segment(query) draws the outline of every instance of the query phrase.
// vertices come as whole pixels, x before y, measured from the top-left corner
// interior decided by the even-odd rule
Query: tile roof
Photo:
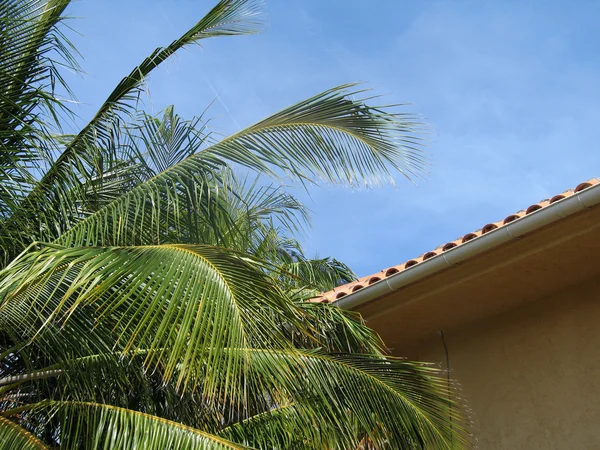
[[[549,199],[543,200],[507,217],[500,221],[487,224],[477,231],[471,232],[464,235],[455,240],[439,246],[433,250],[425,253],[418,257],[407,261],[401,264],[384,269],[374,274],[361,278],[356,281],[337,287],[332,290],[325,293],[320,297],[315,298],[310,301],[315,302],[320,302],[325,303],[334,302],[349,294],[355,292],[392,275],[399,273],[428,259],[450,249],[461,245],[492,230],[496,229],[527,215],[535,211],[539,210],[585,189],[600,183],[600,179],[594,178],[580,184],[576,188],[565,191]]]

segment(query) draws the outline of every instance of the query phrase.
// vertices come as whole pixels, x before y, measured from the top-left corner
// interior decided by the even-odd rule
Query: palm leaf
[[[289,448],[294,441],[300,448],[322,448],[326,441],[329,448],[354,448],[365,436],[378,447],[389,445],[393,448],[451,448],[455,445],[465,445],[464,423],[459,417],[460,408],[451,398],[452,386],[448,386],[437,370],[423,364],[375,355],[359,354],[330,354],[319,351],[230,348],[227,352],[244,354],[249,363],[245,371],[246,381],[257,402],[263,395],[270,399],[271,405],[265,404],[257,411],[260,402],[245,412],[241,411],[228,418],[240,417],[222,429],[222,422],[227,419],[224,415],[219,422],[207,417],[199,423],[208,433],[220,435],[234,442],[260,448]],[[218,402],[214,405],[218,411],[223,407],[217,398],[202,397],[202,403]],[[85,370],[78,376],[85,379]],[[94,368],[87,362],[83,367]],[[96,363],[102,359],[94,358]]]
[[[102,175],[103,165],[120,156],[109,151],[118,135],[122,116],[130,114],[134,109],[146,77],[165,60],[183,47],[207,38],[222,36],[255,33],[261,25],[255,18],[259,8],[259,2],[252,0],[221,0],[208,14],[182,36],[166,47],[157,49],[119,83],[89,123],[74,137],[13,215],[8,220],[1,235],[3,238],[8,234],[8,230],[13,230],[9,238],[4,240],[3,247],[14,256],[14,245],[10,243],[19,237],[17,243],[26,242],[29,236],[23,234],[22,230],[35,230],[38,240],[48,240],[58,234],[79,217],[79,211],[75,208],[77,199],[83,198],[85,192],[80,188],[82,180],[90,179]],[[44,228],[35,225],[40,222],[48,225]],[[47,205],[58,205],[48,209]]]
[[[35,414],[40,412],[45,416],[57,416],[60,421],[60,448],[69,449],[87,449],[108,448],[116,450],[121,449],[143,448],[148,450],[179,449],[207,449],[216,450],[227,449],[240,450],[248,447],[236,444],[225,439],[179,423],[141,412],[99,403],[87,402],[55,402],[50,401],[31,405],[21,409]],[[10,410],[5,414],[11,414]]]
[[[140,276],[140,271],[164,280],[166,273],[150,262],[155,259],[165,261],[166,253],[156,253],[143,260],[135,272],[122,257],[114,265],[125,266],[121,275],[97,257],[90,261],[90,267],[101,267],[109,275],[102,280],[82,266],[74,275],[59,274],[66,282],[64,287],[45,276],[45,283],[62,294],[55,296],[39,288],[45,303],[31,308],[40,318],[23,315],[20,319],[39,330],[32,343],[50,352],[66,353],[43,331],[57,322],[61,323],[61,342],[72,342],[69,353],[87,351],[96,334],[118,343],[121,336],[132,336],[121,351],[134,354],[141,344],[155,345],[144,360],[157,367],[167,383],[170,379],[190,381],[202,392],[203,402],[218,410],[228,405],[229,412],[223,418],[227,423],[237,417],[245,419],[259,411],[269,412],[269,403],[293,402],[305,420],[324,424],[317,434],[325,433],[343,449],[356,442],[355,437],[367,435],[375,443],[392,442],[393,448],[449,448],[453,440],[460,443],[463,439],[462,423],[458,417],[459,407],[450,400],[451,388],[437,371],[427,366],[372,354],[336,354],[290,347],[287,339],[277,339],[278,328],[276,306],[272,304],[266,310],[259,308],[266,295],[255,290],[245,301],[237,294],[234,314],[228,313],[226,306],[191,289],[197,280],[177,276],[180,292],[191,291],[188,300],[149,290],[146,298],[127,284],[157,285],[146,276]],[[24,323],[15,323],[18,314],[6,314],[8,306],[33,297],[31,288],[42,273],[25,275],[19,284],[24,287],[8,296],[2,308],[3,317],[9,318],[2,326],[24,328]],[[82,258],[68,259],[53,253],[52,267],[74,266]],[[283,319],[287,326],[307,327],[289,314]],[[218,432],[218,423],[208,416],[204,423],[212,433]],[[87,305],[100,307],[94,318],[84,314]],[[316,340],[336,342],[330,337],[342,335],[330,332],[328,337],[310,334]],[[349,334],[358,325],[347,323],[345,332]],[[214,303],[220,314],[211,314],[209,304]],[[225,267],[213,256],[210,260],[216,267]],[[87,323],[97,323],[95,330],[84,329]],[[85,343],[76,338],[83,333],[89,336]],[[71,300],[65,289],[77,294],[77,298]],[[50,263],[35,255],[43,267]],[[32,319],[45,320],[42,328]],[[190,261],[182,260],[183,267],[191,266]],[[249,434],[243,442],[254,442]],[[117,334],[109,335],[110,329],[117,329]],[[127,283],[118,282],[126,274]],[[108,287],[117,281],[118,289]],[[156,317],[155,310],[162,310],[160,317]],[[286,438],[274,435],[273,440]],[[195,323],[185,325],[195,317]],[[340,322],[338,317],[328,322]]]
[[[336,439],[356,435],[356,426],[376,442],[394,441],[399,449],[431,444],[443,449],[451,437],[461,440],[460,422],[449,398],[449,388],[436,371],[425,366],[371,354],[333,354],[322,352],[319,342],[328,343],[335,352],[343,346],[343,334],[350,350],[360,351],[360,342],[353,344],[348,335],[360,336],[361,323],[333,314],[328,320],[307,308],[304,314],[285,300],[284,296],[255,265],[221,249],[203,246],[160,246],[136,248],[103,248],[47,249],[26,254],[2,273],[0,289],[5,295],[1,307],[1,330],[21,330],[20,339],[29,341],[52,358],[67,354],[91,355],[93,351],[105,354],[113,349],[128,354],[145,351],[145,367],[159,369],[164,381],[172,380],[186,390],[201,390],[204,401],[222,407],[227,403],[230,413],[224,419],[247,418],[257,407],[264,410],[270,402],[293,401],[307,418],[329,421],[340,434]],[[373,348],[377,346],[376,335],[363,332]],[[337,329],[317,328],[314,323],[336,325]],[[312,308],[327,311],[331,306],[316,304]],[[348,410],[353,412],[352,421],[345,420]],[[448,417],[455,421],[455,429],[448,426]],[[317,350],[303,350],[306,345]],[[286,331],[297,339],[286,337]]]
[[[17,424],[6,418],[0,416],[0,449],[5,450],[45,450],[49,448],[33,435]]]
[[[323,292],[328,291],[336,287],[356,280],[356,275],[348,266],[333,258],[322,258],[310,259],[306,258],[302,255],[298,255],[293,260],[284,262],[279,269],[286,275],[280,279],[283,282],[293,282],[289,288],[298,290],[296,296],[305,300],[312,298]]]
[[[384,355],[388,353],[381,339],[375,331],[366,326],[365,322],[358,313],[341,309],[339,307],[328,304],[302,302],[297,303],[297,307],[302,311],[309,333],[303,335],[298,333],[290,337],[296,347],[307,349],[320,349],[330,353],[345,353],[375,355]]]
[[[216,214],[216,209],[208,203],[211,197],[206,190],[207,185],[223,184],[219,176],[219,170],[231,163],[241,164],[260,173],[275,175],[277,169],[303,179],[324,179],[329,182],[354,184],[379,182],[381,174],[387,174],[388,181],[392,180],[390,169],[398,169],[409,175],[419,173],[424,162],[415,146],[419,143],[412,134],[419,126],[410,117],[367,106],[363,101],[351,99],[355,94],[343,86],[326,92],[293,106],[227,138],[185,159],[138,186],[63,233],[56,241],[62,245],[115,245],[161,243],[170,229],[182,234],[186,210],[204,207]]]
[[[466,445],[464,426],[459,414],[460,408],[451,398],[450,391],[452,387],[448,386],[437,370],[425,364],[374,355],[346,354],[329,354],[318,351],[298,350],[294,352],[256,349],[250,353],[252,373],[248,377],[260,377],[262,384],[267,386],[272,382],[272,389],[294,404],[304,420],[313,420],[315,424],[324,423],[321,432],[333,433],[329,439],[335,440],[340,448],[350,448],[357,445],[356,436],[368,436],[378,446],[402,449],[427,448],[451,448],[455,445]],[[252,434],[248,433],[246,442],[252,443]]]
[[[183,35],[166,47],[157,49],[138,66],[133,69],[130,74],[123,78],[106,100],[92,119],[67,147],[42,179],[32,195],[35,199],[35,193],[45,187],[47,183],[54,181],[65,167],[72,170],[71,161],[86,158],[78,146],[79,142],[94,141],[100,138],[104,138],[110,141],[110,131],[114,125],[115,117],[120,113],[129,112],[132,107],[131,101],[137,99],[138,92],[148,74],[173,54],[182,48],[203,39],[221,36],[251,34],[257,32],[261,25],[256,19],[258,8],[258,2],[251,0],[221,0],[208,14]]]
[[[177,389],[174,383],[166,381],[162,375],[162,366],[157,370],[147,370],[143,363],[148,351],[139,351],[134,354],[128,354],[121,352],[110,352],[61,361],[53,365],[29,372],[13,372],[20,369],[13,360],[4,359],[0,377],[10,370],[15,374],[0,379],[0,402],[6,410],[22,406],[23,402],[32,403],[49,399],[64,401],[82,401],[109,404],[119,407],[140,411],[184,424],[196,428],[214,428],[223,422],[225,404],[220,404],[218,400],[203,398],[201,390],[183,392]],[[37,343],[33,343],[28,350],[22,349],[18,352],[19,357],[26,358],[32,356],[31,347],[35,347]]]
[[[261,177],[257,175],[251,183],[246,177],[240,179],[228,170],[222,170],[223,189],[218,192],[224,197],[221,210],[223,220],[215,224],[217,228],[203,233],[204,242],[216,242],[223,246],[253,255],[257,258],[276,264],[287,257],[288,253],[285,248],[293,247],[299,249],[297,242],[284,236],[301,233],[308,224],[309,217],[306,207],[293,196],[286,192],[282,186],[266,185],[260,185]]]
[[[226,250],[208,246],[173,245],[152,247],[48,249],[26,255],[0,274],[0,291],[5,295],[0,307],[0,330],[21,330],[16,340],[42,339],[46,351],[62,354],[70,344],[69,353],[83,356],[112,350],[131,351],[162,348],[169,351],[149,352],[146,361],[148,365],[165,364],[164,377],[169,380],[177,367],[179,384],[191,386],[202,376],[207,395],[214,395],[216,379],[228,373],[238,377],[245,361],[243,356],[223,352],[219,349],[232,347],[241,348],[255,345],[281,347],[287,345],[282,334],[277,334],[278,325],[274,318],[292,320],[297,312],[259,267]],[[198,373],[198,361],[207,366],[207,372]],[[234,384],[233,398],[244,393],[236,393]],[[84,342],[79,342],[82,335],[88,336]],[[218,389],[228,389],[228,382]]]
[[[172,105],[165,109],[160,118],[154,117],[144,113],[139,120],[139,124],[128,125],[128,133],[131,138],[131,144],[137,152],[142,163],[146,164],[150,176],[154,176],[195,153],[206,143],[211,140],[211,136],[207,129],[207,124],[202,121],[202,116],[196,117],[191,120],[184,120],[176,113]]]
[[[235,442],[257,448],[304,449],[326,449],[340,448],[335,435],[328,425],[322,421],[315,422],[313,417],[305,415],[294,403],[287,403],[228,426],[218,432],[218,435]]]
[[[389,106],[379,107],[370,106],[359,96],[365,91],[353,90],[356,84],[348,84],[331,89],[287,108],[254,125],[227,138],[207,150],[219,157],[245,165],[259,171],[267,171],[270,165],[282,170],[293,176],[311,182],[318,180],[355,186],[366,185],[376,185],[382,182],[394,183],[390,169],[400,172],[408,178],[421,174],[426,164],[419,146],[418,132],[424,127],[413,115],[393,112]]]
[[[78,67],[72,55],[73,49],[58,28],[62,12],[70,1],[66,0],[30,0],[26,1],[3,1],[0,5],[0,28],[2,32],[0,38],[0,219],[11,215],[34,184],[36,171],[42,170],[53,147],[50,137],[50,127],[58,125],[57,115],[66,110],[65,105],[55,97],[55,84],[63,84],[57,66],[66,66],[77,71]]]

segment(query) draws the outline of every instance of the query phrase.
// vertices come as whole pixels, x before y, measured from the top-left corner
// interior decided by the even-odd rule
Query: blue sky
[[[306,203],[313,212],[313,225],[304,241],[310,254],[329,255],[348,263],[360,277],[402,262],[475,229],[600,174],[600,154],[597,143],[600,126],[600,29],[597,25],[600,1],[418,1],[382,0],[378,1],[266,0],[267,28],[262,35],[205,41],[203,48],[192,47],[176,56],[150,78],[148,108],[157,112],[172,103],[185,118],[200,114],[219,95],[208,113],[217,132],[231,133],[304,98],[341,83],[365,81],[390,103],[410,103],[404,110],[421,114],[433,129],[426,146],[432,164],[428,176],[414,185],[398,177],[397,187],[355,191],[328,187],[312,189]],[[157,46],[166,45],[198,20],[214,3],[207,0],[85,0],[74,3],[67,12],[78,18],[69,23],[82,35],[71,37],[84,57],[82,63],[86,76],[68,77],[81,105],[76,108],[82,120],[88,119],[117,82]]]

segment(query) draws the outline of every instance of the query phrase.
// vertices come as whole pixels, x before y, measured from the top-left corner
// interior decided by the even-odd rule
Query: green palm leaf
[[[315,423],[324,423],[322,432],[329,429],[332,439],[344,449],[356,444],[357,429],[362,436],[367,436],[380,447],[388,445],[392,448],[451,448],[455,445],[465,445],[463,425],[453,400],[449,400],[447,381],[440,377],[437,370],[427,365],[374,355],[346,354],[329,354],[318,351],[299,350],[295,352],[257,349],[251,352],[251,367],[265,384],[272,380],[274,390],[283,391],[286,404],[292,401],[304,419],[312,417]]]
[[[73,162],[83,160],[89,164],[94,161],[85,161],[85,150],[78,147],[79,143],[89,141],[94,142],[99,139],[110,141],[110,131],[115,125],[116,115],[129,112],[133,105],[129,102],[137,100],[139,90],[148,74],[173,54],[182,48],[203,39],[221,36],[251,34],[257,32],[260,28],[260,24],[256,19],[256,14],[258,10],[257,2],[252,0],[221,0],[208,14],[183,35],[166,47],[157,49],[138,66],[133,69],[130,74],[123,78],[106,100],[92,119],[67,147],[46,174],[32,194],[34,200],[36,192],[42,190],[49,183],[59,178],[59,174],[72,170]]]
[[[223,348],[242,348],[255,345],[280,347],[287,344],[283,336],[276,333],[277,324],[263,312],[266,308],[292,320],[294,311],[291,305],[260,269],[230,252],[216,247],[174,245],[148,247],[47,249],[26,255],[0,273],[0,290],[6,294],[0,306],[0,328],[6,330],[21,330],[20,340],[37,338],[46,340],[47,351],[65,351],[55,340],[57,329],[67,336],[60,341],[64,344],[87,330],[89,349],[75,341],[71,352],[86,351],[85,355],[116,349],[126,352],[147,349],[168,348],[169,351],[147,353],[147,365],[164,364],[166,380],[178,369],[178,383],[188,384],[197,381],[197,362],[201,361],[207,365],[207,372],[203,373],[205,389],[211,394],[216,388],[212,379],[222,376],[218,371],[237,374],[244,360],[243,355],[218,352]]]
[[[49,448],[32,434],[17,424],[5,418],[0,416],[0,449],[5,450],[45,450]]]
[[[28,236],[22,236],[22,230],[37,229],[37,239],[48,240],[64,230],[71,222],[79,217],[79,212],[76,207],[76,200],[84,197],[85,192],[81,186],[81,181],[103,175],[105,164],[119,158],[119,154],[110,151],[119,132],[123,115],[128,115],[133,112],[144,82],[148,74],[181,48],[207,38],[222,36],[255,33],[260,27],[260,23],[255,19],[259,4],[253,0],[222,0],[201,20],[183,35],[166,47],[157,49],[119,83],[89,123],[71,140],[24,201],[23,205],[13,214],[7,224],[14,234],[2,246],[9,251],[15,245],[10,242],[17,238],[27,241]],[[34,227],[40,221],[47,224],[47,228]],[[44,208],[49,205],[57,205],[57,208]],[[8,233],[6,228],[2,235]]]
[[[359,98],[364,91],[355,90],[355,83],[333,88],[289,107],[252,126],[233,135],[207,150],[218,156],[247,166],[260,171],[267,171],[268,164],[306,181],[317,180],[354,186],[379,184],[383,182],[394,183],[390,170],[398,171],[408,177],[420,175],[425,166],[418,135],[423,127],[413,115],[393,112],[390,106],[374,107],[367,105],[366,99]]]
[[[318,351],[296,350],[292,349],[280,350],[238,348],[225,350],[231,353],[243,353],[250,363],[245,373],[254,392],[267,393],[274,405],[248,416],[242,414],[241,419],[223,428],[222,421],[202,422],[202,429],[242,444],[262,448],[287,448],[295,441],[302,448],[321,448],[326,441],[330,448],[350,448],[366,436],[379,447],[389,445],[393,448],[451,448],[455,445],[464,445],[462,421],[456,412],[456,404],[448,399],[448,388],[444,379],[438,376],[438,371],[422,364],[372,355],[346,354],[329,354]],[[121,423],[115,425],[115,434],[127,433],[127,426]]]
[[[389,174],[390,169],[403,170],[408,174],[419,170],[423,162],[416,147],[418,141],[410,135],[418,125],[404,116],[369,107],[364,102],[350,98],[357,94],[343,86],[326,92],[293,106],[227,138],[185,159],[138,186],[83,220],[60,236],[56,242],[62,245],[114,245],[159,243],[164,241],[166,233],[171,230],[181,233],[185,223],[186,211],[204,206],[215,214],[217,210],[207,202],[215,196],[206,191],[206,186],[224,185],[220,179],[218,170],[230,163],[241,164],[260,173],[275,175],[278,169],[302,179],[319,178],[335,183],[377,183],[382,174]]]
[[[251,417],[247,419],[233,424],[218,432],[219,436],[257,448],[308,449],[341,448],[335,434],[330,425],[320,421],[314,421],[313,417],[303,414],[301,409],[296,407],[295,403],[288,403],[279,406],[269,411]]]
[[[197,152],[203,144],[211,140],[211,136],[207,129],[207,124],[202,122],[202,117],[197,117],[192,120],[184,120],[176,114],[172,105],[167,107],[161,117],[157,118],[144,113],[140,118],[139,124],[130,125],[129,134],[132,140],[131,144],[136,150],[142,163],[146,164],[150,175],[154,176]]]
[[[298,298],[306,300],[316,297],[321,293],[332,289],[336,287],[356,280],[356,276],[352,270],[346,265],[332,258],[328,258],[308,259],[302,256],[299,256],[290,261],[285,262],[279,267],[287,275],[281,278],[281,283],[292,282],[291,288],[300,289],[297,294]]]
[[[4,1],[0,6],[0,28],[2,32],[0,39],[0,218],[5,218],[13,213],[35,182],[34,171],[43,168],[54,146],[49,139],[50,127],[57,124],[57,115],[67,108],[55,97],[55,86],[58,82],[65,88],[58,67],[63,65],[75,70],[79,67],[72,55],[73,50],[58,28],[62,19],[61,14],[69,2],[65,0],[42,1],[38,0],[23,1]]]
[[[307,349],[319,349],[334,353],[355,353],[372,355],[376,354],[385,355],[387,351],[380,337],[371,329],[367,327],[364,321],[358,313],[341,309],[328,304],[312,303],[301,301],[295,305],[303,312],[306,325],[310,331],[305,335],[295,335],[296,346]]]
[[[58,417],[60,424],[60,448],[69,449],[95,449],[99,448],[124,449],[144,448],[149,450],[180,449],[242,450],[248,448],[225,439],[185,425],[141,412],[104,404],[89,402],[42,402],[18,410]]]

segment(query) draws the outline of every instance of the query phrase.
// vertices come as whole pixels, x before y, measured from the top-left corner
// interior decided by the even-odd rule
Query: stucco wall
[[[445,330],[451,376],[461,383],[464,395],[473,413],[478,449],[600,449],[600,284],[595,280],[566,290],[520,308],[457,330]],[[439,362],[442,367],[447,367],[442,339],[437,334],[414,348],[411,357]],[[486,301],[475,297],[472,301]]]

